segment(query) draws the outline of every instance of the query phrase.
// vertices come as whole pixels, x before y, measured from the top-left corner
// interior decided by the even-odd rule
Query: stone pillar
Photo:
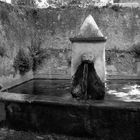
[[[71,75],[73,79],[76,72],[79,65],[80,65],[82,61],[82,57],[91,57],[85,59],[94,59],[91,61],[93,61],[96,72],[98,76],[103,83],[105,82],[105,46],[106,38],[105,38],[91,15],[89,15],[85,20],[82,25],[80,29],[80,31],[78,35],[72,38],[70,38],[70,40],[72,43],[72,56],[71,71]],[[91,56],[84,56],[85,54]]]

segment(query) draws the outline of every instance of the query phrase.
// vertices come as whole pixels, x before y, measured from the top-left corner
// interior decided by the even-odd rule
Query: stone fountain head
[[[100,99],[104,99],[105,91],[105,45],[106,39],[98,27],[95,21],[91,15],[89,15],[85,20],[82,25],[80,29],[80,31],[78,35],[72,38],[69,39],[72,43],[72,61],[71,66],[72,86],[72,90],[71,92],[74,98],[75,97],[81,99],[91,99],[95,100]]]

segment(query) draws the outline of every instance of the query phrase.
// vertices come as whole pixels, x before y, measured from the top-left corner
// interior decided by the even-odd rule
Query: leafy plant
[[[129,51],[134,53],[135,57],[138,58],[140,57],[140,43],[136,44],[134,44],[130,49]]]
[[[117,53],[121,52],[115,47],[116,48],[114,48],[110,50],[106,50],[105,57],[107,65],[112,65],[112,63],[117,57]]]
[[[4,47],[0,46],[0,56],[3,57],[6,55],[6,49]]]
[[[46,49],[41,47],[41,40],[36,39],[32,39],[31,42],[31,46],[28,47],[29,51],[29,54],[32,59],[32,64],[33,62],[32,66],[32,70],[35,71],[37,70],[37,67],[43,63],[45,58],[47,58],[47,50]]]
[[[24,49],[20,48],[14,60],[14,62],[13,66],[15,70],[15,71],[19,71],[21,75],[22,75],[31,70],[32,66],[32,60],[30,56],[29,57],[28,53],[25,52]]]
[[[35,39],[35,38],[31,40],[31,45],[27,47],[28,49],[28,53],[23,50],[25,49],[19,49],[19,51],[16,56],[14,60],[14,64],[13,64],[15,71],[19,71],[22,75],[31,70],[36,71],[38,67],[39,66],[43,63],[45,58],[47,58],[47,53],[46,49],[42,48],[41,45],[41,40],[37,39]]]

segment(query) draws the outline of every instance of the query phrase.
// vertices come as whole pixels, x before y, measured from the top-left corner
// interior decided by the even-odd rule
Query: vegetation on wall
[[[34,38],[34,39],[31,40],[31,44],[32,45],[28,46],[29,52],[29,54],[32,60],[32,70],[35,71],[36,71],[38,66],[39,66],[43,63],[45,58],[47,58],[47,50],[46,49],[41,47],[41,42],[43,42],[39,39]]]
[[[116,48],[114,48],[110,50],[106,50],[106,63],[108,67],[110,65],[108,73],[113,71],[114,72],[122,73],[125,74],[127,73],[132,74],[136,72],[136,68],[134,56],[134,53],[131,51],[120,50]]]
[[[112,65],[112,61],[113,63],[114,61],[117,57],[117,53],[119,53],[121,51],[119,50],[115,47],[114,48],[110,50],[106,50],[105,55],[107,65]]]
[[[2,46],[0,46],[0,56],[2,57],[6,56],[6,48],[5,48]]]
[[[41,41],[35,40],[34,39],[31,41],[31,45],[26,48],[28,48],[28,52],[25,52],[25,50],[21,48],[17,54],[14,60],[14,64],[13,66],[16,72],[19,71],[21,75],[22,75],[31,70],[34,72],[36,71],[39,66],[43,63],[45,58],[47,58],[47,53],[46,49],[42,48],[41,45]]]
[[[140,43],[136,43],[138,44],[135,44],[131,47],[129,51],[133,53],[135,57],[136,58],[140,58]]]
[[[31,70],[32,66],[32,60],[28,53],[27,52],[26,53],[24,49],[20,48],[14,60],[14,62],[13,66],[16,72],[19,71],[20,74],[22,75]]]
[[[36,0],[12,0],[12,3],[16,5],[27,5],[31,6],[34,5],[35,1]]]

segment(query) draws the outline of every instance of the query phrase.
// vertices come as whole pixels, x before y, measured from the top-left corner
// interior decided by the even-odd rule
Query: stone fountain
[[[16,84],[4,88],[0,93],[0,102],[3,106],[3,111],[5,111],[5,116],[0,124],[10,128],[20,130],[40,132],[46,134],[50,133],[63,134],[82,137],[82,139],[86,139],[87,137],[91,137],[96,140],[126,140],[140,140],[140,133],[139,135],[140,128],[140,102],[125,102],[122,100],[117,98],[113,100],[109,96],[107,91],[105,97],[105,45],[106,39],[103,35],[99,29],[92,16],[90,14],[85,20],[81,27],[78,35],[70,39],[72,43],[72,63],[71,68],[72,84],[72,88],[70,88],[71,83],[69,79],[65,80],[61,79],[36,78],[30,79],[23,79],[27,81],[21,81]],[[117,82],[119,89],[124,86],[121,80],[119,85]],[[74,98],[70,97],[71,93]],[[110,88],[114,88],[110,84]],[[73,99],[80,99],[80,101]],[[129,88],[130,84],[127,85]],[[83,101],[86,99],[88,101]]]
[[[69,40],[72,42],[72,63],[71,67],[72,85],[72,89],[71,94],[72,92],[73,97],[80,99],[90,99],[97,100],[104,99],[105,91],[105,45],[106,39],[98,27],[95,21],[91,15],[89,15],[85,20],[81,26],[79,34]]]

